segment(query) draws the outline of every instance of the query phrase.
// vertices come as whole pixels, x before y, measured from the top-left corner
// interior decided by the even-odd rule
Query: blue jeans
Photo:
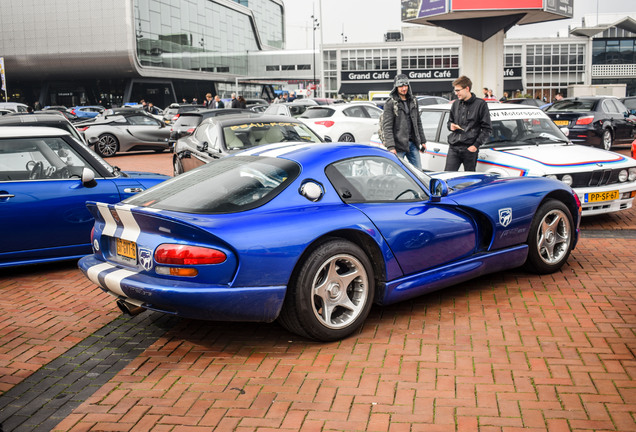
[[[421,170],[421,162],[419,149],[421,148],[421,144],[417,145],[413,142],[409,141],[409,152],[403,152],[397,151],[397,156],[402,159],[406,156],[406,158],[410,164]]]

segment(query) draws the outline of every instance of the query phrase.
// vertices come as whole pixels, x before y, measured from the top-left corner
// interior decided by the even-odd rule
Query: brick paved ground
[[[62,420],[54,431],[370,431],[636,431],[636,288],[633,268],[636,240],[625,237],[626,229],[634,230],[634,210],[622,214],[584,220],[583,230],[612,230],[614,238],[583,238],[565,268],[555,275],[537,276],[515,271],[492,275],[390,307],[375,307],[360,333],[339,343],[323,344],[303,341],[274,324],[205,322],[181,319],[142,353]],[[0,395],[120,315],[111,300],[87,282],[71,264],[0,271]],[[152,155],[157,160],[171,168],[169,154]],[[127,170],[134,159],[114,163]],[[146,157],[139,169],[152,170]]]

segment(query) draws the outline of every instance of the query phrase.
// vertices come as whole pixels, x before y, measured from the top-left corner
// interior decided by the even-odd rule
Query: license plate
[[[619,192],[616,190],[612,191],[595,193],[591,193],[585,194],[585,202],[599,202],[615,200],[619,198]]]
[[[122,239],[118,238],[117,237],[116,242],[117,255],[123,257],[134,260],[136,260],[136,243]]]
[[[567,126],[569,123],[569,121],[567,120],[554,120],[554,123],[559,126]]]

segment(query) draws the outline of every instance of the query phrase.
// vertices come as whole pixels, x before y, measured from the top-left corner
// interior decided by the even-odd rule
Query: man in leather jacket
[[[400,74],[396,76],[393,89],[384,105],[383,124],[384,138],[383,142],[387,149],[401,158],[406,157],[409,162],[421,170],[421,162],[419,153],[426,151],[426,140],[422,126],[417,99],[412,95],[407,75]]]
[[[462,163],[465,171],[475,171],[478,155],[478,148],[485,142],[491,134],[492,130],[490,115],[487,103],[482,99],[478,98],[471,92],[472,84],[471,80],[465,76],[461,76],[453,82],[454,90],[458,98],[451,106],[448,128],[451,132],[448,138],[449,148],[444,171],[458,171]]]

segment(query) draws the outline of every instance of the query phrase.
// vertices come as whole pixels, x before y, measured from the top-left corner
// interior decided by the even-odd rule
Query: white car
[[[298,118],[313,130],[327,140],[338,142],[349,142],[368,143],[372,135],[378,131],[378,123],[382,110],[371,104],[364,104],[344,103],[346,104],[326,105],[310,107],[302,114]]]
[[[494,173],[503,176],[545,176],[559,179],[573,188],[582,204],[582,216],[615,212],[631,208],[636,191],[636,160],[617,153],[591,147],[572,144],[567,137],[567,129],[560,130],[543,111],[536,107],[494,103],[489,105],[493,131],[489,141],[480,147],[476,171]],[[447,139],[450,132],[447,126],[451,104],[425,106],[420,109],[424,132],[427,139],[427,151],[421,157],[423,170],[444,171],[448,149]],[[372,144],[381,145],[376,135],[371,140]]]

